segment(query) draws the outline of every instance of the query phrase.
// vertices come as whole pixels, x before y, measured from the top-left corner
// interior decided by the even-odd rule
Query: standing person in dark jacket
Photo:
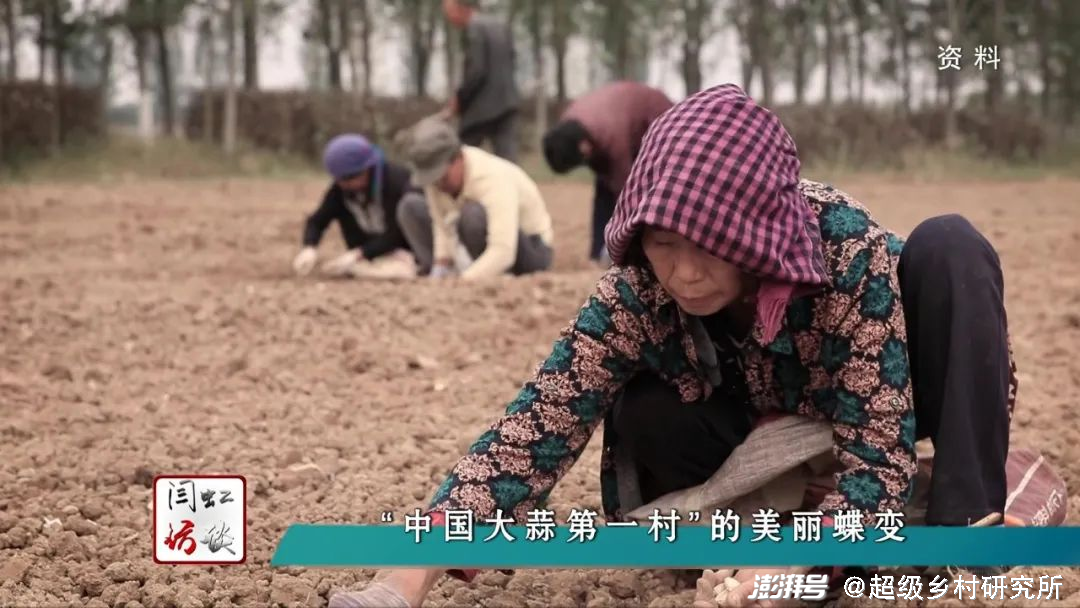
[[[446,115],[460,117],[459,136],[464,145],[480,147],[485,139],[490,139],[496,155],[517,163],[517,116],[520,96],[515,80],[515,53],[511,29],[503,20],[479,13],[477,0],[443,0],[443,7],[446,18],[454,26],[465,30],[467,43],[465,50],[463,82],[448,104]]]
[[[317,247],[331,222],[337,221],[348,249],[346,253],[324,264],[323,271],[336,276],[375,274],[374,269],[392,261],[396,269],[414,263],[410,248],[396,220],[398,205],[411,197],[424,201],[422,192],[411,185],[411,174],[405,167],[386,161],[381,150],[362,136],[354,134],[342,134],[331,140],[324,151],[324,166],[334,181],[326,192],[319,208],[308,217],[303,234],[303,248],[294,260],[293,266],[298,275],[307,275],[313,269],[318,258]]]
[[[652,122],[674,104],[662,91],[641,83],[629,81],[620,81],[603,86],[577,99],[567,107],[557,123],[544,135],[543,144],[544,157],[552,170],[558,173],[565,173],[581,165],[587,165],[596,175],[594,194],[590,259],[606,264],[609,260],[604,249],[604,230],[614,211],[617,198],[625,183],[644,136]]]

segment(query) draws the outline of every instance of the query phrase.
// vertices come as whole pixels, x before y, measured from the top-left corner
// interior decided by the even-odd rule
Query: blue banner
[[[661,531],[657,541],[647,527],[597,527],[593,539],[583,542],[564,525],[554,529],[554,537],[547,541],[527,540],[527,526],[506,526],[505,531],[513,541],[490,527],[477,527],[472,541],[446,540],[443,527],[434,527],[417,541],[417,534],[397,525],[329,525],[293,524],[286,531],[272,559],[271,566],[348,567],[381,568],[392,567],[493,568],[711,568],[726,566],[1062,566],[1080,566],[1080,527],[1031,528],[903,527],[898,534],[903,540],[884,539],[885,532],[867,528],[864,540],[838,540],[828,528],[822,528],[820,542],[794,542],[792,527],[779,530],[780,541],[766,539],[752,542],[757,535],[749,526],[742,529],[737,541],[713,539],[709,526],[680,526],[674,541],[668,542],[668,531]]]

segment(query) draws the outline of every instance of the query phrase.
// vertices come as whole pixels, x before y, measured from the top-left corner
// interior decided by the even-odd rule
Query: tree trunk
[[[424,64],[423,68],[424,82],[424,96],[427,96],[427,76],[430,69],[431,60],[435,47],[435,37],[438,27],[438,22],[444,18],[438,4],[439,3],[422,3],[423,6],[428,6],[425,14],[423,10],[421,13],[427,16],[426,26],[423,31]]]
[[[38,35],[38,60],[39,64],[38,77],[40,83],[45,83],[50,41],[50,18],[49,14],[50,4],[47,0],[39,0],[38,11],[39,26]]]
[[[416,0],[409,2],[412,6],[410,25],[413,67],[414,90],[417,96],[422,97],[426,95],[426,58],[422,43],[422,18],[420,2]]]
[[[944,126],[946,147],[950,149],[955,148],[957,143],[956,130],[956,114],[955,110],[957,86],[957,70],[950,69],[944,70],[946,101]],[[945,0],[946,10],[947,27],[952,39],[958,39],[960,35],[960,18],[957,0]],[[956,44],[963,49],[963,43]]]
[[[795,99],[796,105],[803,105],[805,101],[806,77],[806,58],[804,54],[800,53],[795,58],[795,70],[794,79]],[[800,42],[800,45],[805,44]]]
[[[795,103],[801,106],[805,101],[805,91],[807,84],[807,57],[809,52],[808,43],[809,29],[807,25],[807,15],[804,7],[797,4],[791,8],[794,12],[793,21],[789,21],[793,43],[794,81]]]
[[[325,49],[328,71],[328,84],[331,89],[337,91],[342,90],[340,47],[335,40],[334,8],[337,0],[319,0],[319,6],[322,42]]]
[[[834,77],[834,65],[836,50],[836,43],[835,26],[833,16],[833,12],[830,6],[830,2],[826,0],[822,5],[825,36],[825,48],[824,55],[825,71],[824,94],[824,104],[827,108],[832,105],[833,101]]]
[[[683,43],[682,72],[686,96],[691,95],[702,89],[701,54],[707,7],[707,3],[712,0],[682,0],[682,10],[684,30]]]
[[[328,79],[326,75],[327,61],[325,57],[325,46],[321,40],[321,35],[317,35],[312,42],[306,45],[303,56],[305,80],[309,89],[316,89],[321,90],[327,87]]]
[[[52,130],[52,145],[54,154],[64,142],[64,118],[63,89],[66,83],[66,50],[67,44],[65,26],[58,0],[49,0],[50,7],[51,29],[53,46],[54,82],[53,92],[54,100],[54,120]]]
[[[1080,104],[1080,83],[1077,82],[1076,78],[1080,78],[1080,61],[1073,55],[1067,62],[1065,69],[1065,75],[1068,88],[1062,103],[1063,121],[1064,125],[1070,129],[1075,126],[1077,114],[1077,105]]]
[[[616,79],[632,79],[632,61],[630,45],[632,34],[633,7],[625,5],[618,0],[604,0],[604,45],[610,60],[609,65],[612,77]]]
[[[53,61],[54,81],[60,88],[66,84],[66,65],[68,44],[66,27],[58,0],[47,0],[50,7],[49,15],[51,22],[50,32],[53,51],[52,56]]]
[[[418,97],[425,97],[427,93],[426,87],[428,58],[424,43],[424,17],[423,0],[408,0],[409,12],[410,43],[413,65],[412,75],[414,92]]]
[[[203,24],[204,38],[202,49],[204,59],[203,112],[202,120],[203,140],[208,143],[212,143],[215,139],[214,118],[214,76],[216,65],[215,31],[212,17],[208,17]]]
[[[456,31],[453,25],[447,19],[442,19],[443,47],[445,59],[446,99],[449,99],[455,95],[457,83],[457,64],[458,60]]]
[[[621,6],[611,0],[605,0],[608,22],[608,35],[605,43],[611,55],[611,67],[617,79],[624,79],[630,76],[630,57],[626,50],[626,38],[630,38],[630,33],[626,28],[627,23],[626,13]]]
[[[1006,71],[1003,75],[1003,87],[1007,92],[1010,81],[1015,83],[1016,89],[1016,103],[1018,108],[1033,109],[1038,105],[1033,102],[1030,89],[1027,79],[1029,75],[1033,73],[1032,51],[1036,48],[1032,35],[1024,39],[1013,39],[1022,47],[1017,51],[1011,54],[1012,58],[1010,65],[1011,69]],[[1035,26],[1034,18],[1029,15],[1028,24],[1028,32]]]
[[[244,87],[249,90],[257,90],[259,86],[259,67],[258,50],[259,0],[243,0],[241,7],[242,11],[241,15],[243,38]]]
[[[856,98],[856,76],[853,58],[854,47],[850,31],[845,27],[840,40],[840,49],[843,56],[844,79],[848,103],[852,101]]]
[[[337,46],[339,54],[344,54],[346,66],[349,73],[349,89],[355,91],[358,87],[358,67],[353,49],[352,38],[352,1],[347,1],[337,2],[338,42]]]
[[[235,155],[237,144],[237,104],[236,77],[237,65],[236,32],[237,3],[241,0],[228,0],[227,12],[225,18],[226,54],[226,79],[224,95],[223,124],[223,147],[226,154],[230,156]]]
[[[750,32],[747,32],[743,42],[740,46],[740,72],[744,90],[747,96],[753,97],[754,77],[757,71],[750,43],[748,37]]]
[[[349,80],[349,90],[355,93],[359,93],[362,85],[361,68],[359,64],[355,44],[350,42],[351,38],[346,38],[343,46],[348,70]]]
[[[596,57],[601,54],[601,46],[597,41],[596,36],[584,36],[585,54],[585,61],[581,62],[585,65],[586,81],[589,88],[595,87],[600,77],[600,70],[598,67],[602,62],[597,62]]]
[[[157,45],[157,56],[159,80],[162,101],[163,121],[163,133],[168,134],[172,133],[175,122],[175,101],[173,93],[172,70],[166,26],[162,23],[157,23],[153,30]]]
[[[1017,103],[1019,107],[1026,108],[1032,103],[1032,95],[1026,81],[1023,77],[1023,71],[1018,69],[1016,81],[1017,89]]]
[[[934,73],[935,82],[934,91],[934,103],[937,105],[941,105],[943,97],[945,96],[946,80],[946,75],[943,71],[935,70]]]
[[[148,143],[154,138],[154,109],[153,100],[149,85],[147,51],[147,45],[145,33],[141,30],[137,30],[132,33],[139,93],[138,108],[138,128],[140,137],[144,143]]]
[[[735,30],[736,46],[739,62],[740,84],[747,95],[753,97],[752,87],[756,68],[752,51],[752,35],[749,3],[745,0],[733,0],[729,6],[726,17],[731,26]]]
[[[114,50],[114,43],[111,30],[101,27],[98,32],[99,42],[102,48],[101,61],[99,68],[98,85],[100,91],[101,101],[101,107],[103,112],[107,111],[109,101]]]
[[[543,34],[544,19],[543,9],[548,0],[530,0],[530,10],[529,19],[532,42],[532,49],[534,73],[535,127],[535,135],[538,147],[540,146],[540,141],[547,130],[547,95],[545,83],[544,56],[545,41]]]
[[[761,104],[767,106],[771,105],[773,85],[772,74],[772,63],[770,37],[770,25],[767,20],[773,9],[771,0],[753,0],[751,10],[751,51],[752,59],[760,73],[762,89]]]
[[[1080,31],[1080,10],[1074,2],[1063,2],[1058,2],[1058,21],[1060,25],[1057,39],[1061,41],[1061,47],[1059,53],[1062,70],[1059,81],[1064,85],[1060,94],[1062,120],[1065,126],[1071,129],[1075,125],[1077,114],[1077,106],[1080,102],[1080,36],[1076,33]]]
[[[18,71],[18,59],[17,52],[18,34],[16,26],[16,16],[19,8],[17,0],[4,0],[5,12],[5,24],[7,48],[8,53],[7,76],[8,80],[13,82],[17,79]]]
[[[860,3],[856,18],[856,60],[857,82],[857,98],[859,103],[863,104],[865,100],[865,79],[867,68],[866,56],[867,52],[866,37],[868,28],[864,5]]]
[[[570,3],[574,0],[551,0],[551,41],[555,63],[556,81],[556,98],[558,103],[561,107],[567,101],[566,72],[566,56],[570,31]]]
[[[991,66],[983,65],[986,72],[986,105],[989,112],[993,113],[998,109],[1003,93],[1003,61],[999,64]],[[999,54],[997,58],[1001,58],[1007,46],[1004,36],[1004,0],[994,0],[991,28],[991,38],[987,46],[992,47],[996,44]]]
[[[148,89],[147,74],[147,65],[145,35],[140,32],[132,32],[132,43],[135,59],[136,75],[138,88],[140,92]]]
[[[363,68],[363,91],[365,95],[371,95],[372,91],[372,67],[371,38],[374,27],[373,21],[374,17],[374,13],[367,0],[358,0],[358,7],[360,11],[361,21],[361,31],[360,35],[361,47],[361,53]]]
[[[893,8],[892,21],[895,32],[894,36],[895,42],[899,49],[899,60],[897,64],[898,78],[900,82],[902,95],[901,106],[905,114],[910,113],[912,105],[912,83],[910,41],[906,17],[908,13],[907,0],[894,0],[891,4]]]
[[[1034,5],[1036,13],[1036,42],[1038,50],[1039,73],[1041,82],[1040,103],[1042,118],[1046,119],[1050,117],[1052,100],[1053,78],[1051,59],[1051,45],[1053,44],[1049,0],[1036,0]]]

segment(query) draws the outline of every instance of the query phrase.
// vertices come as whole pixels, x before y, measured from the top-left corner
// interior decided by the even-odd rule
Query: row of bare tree
[[[489,0],[486,8],[503,15],[522,33],[520,50],[532,74],[543,74],[547,61],[553,62],[553,96],[561,103],[568,95],[567,55],[574,40],[594,47],[602,63],[599,78],[646,78],[648,61],[667,48],[675,50],[686,93],[703,88],[707,64],[728,50],[709,45],[726,29],[735,32],[742,84],[765,104],[773,103],[778,82],[791,84],[797,104],[806,103],[813,74],[823,74],[822,105],[844,101],[865,102],[868,82],[892,84],[900,112],[930,101],[952,109],[965,102],[961,91],[977,88],[987,110],[996,110],[1005,102],[1025,105],[1050,120],[1072,123],[1080,106],[1080,3],[1073,0]],[[130,65],[137,75],[144,107],[158,106],[166,129],[178,129],[175,86],[176,32],[181,28],[198,28],[199,68],[205,88],[259,88],[259,48],[281,24],[286,8],[305,7],[310,18],[304,27],[312,88],[348,89],[371,94],[374,64],[386,60],[375,40],[389,28],[396,28],[407,40],[410,92],[426,97],[434,56],[446,56],[446,82],[456,82],[461,39],[442,18],[439,0],[85,0],[77,5],[71,0],[0,0],[1,73],[11,80],[19,72],[17,43],[30,38],[39,47],[37,75],[63,86],[73,71],[107,91],[116,65]],[[995,46],[1000,62],[995,69],[976,70],[971,63],[977,45]],[[942,49],[951,46],[963,50],[962,70],[940,70]],[[118,37],[127,37],[134,61],[119,63],[113,48]],[[547,94],[544,78],[531,79],[540,109]]]
[[[932,103],[946,108],[946,132],[954,132],[955,111],[962,102],[961,91],[977,89],[982,99],[974,101],[993,114],[1006,102],[1038,112],[1045,121],[1074,123],[1080,103],[1080,1],[1065,0],[493,0],[486,5],[501,12],[524,35],[533,73],[543,73],[546,58],[554,62],[554,96],[560,104],[567,98],[567,58],[570,40],[585,39],[598,49],[605,78],[645,79],[649,60],[664,47],[675,47],[686,94],[707,86],[704,75],[709,43],[727,28],[735,31],[743,86],[768,106],[774,102],[777,81],[792,84],[796,105],[806,103],[813,73],[824,74],[820,103],[826,108],[839,101],[866,103],[869,81],[893,86],[896,109],[907,114],[917,105]],[[453,82],[458,40],[450,31],[435,35],[446,23],[438,17],[438,0],[318,0],[323,25],[336,21],[324,15],[340,16],[340,28],[326,26],[311,30],[313,37],[323,41],[332,74],[343,53],[352,69],[354,88],[370,92],[370,81],[356,77],[354,56],[363,57],[363,74],[370,74],[371,35],[385,22],[399,23],[409,39],[412,92],[426,96],[430,63],[437,43],[445,44],[449,82]],[[961,69],[943,69],[943,56],[951,46],[962,52]],[[541,120],[545,87],[536,79],[537,119]],[[974,65],[977,47],[984,47],[982,70]],[[330,77],[329,87],[342,88],[341,78]]]

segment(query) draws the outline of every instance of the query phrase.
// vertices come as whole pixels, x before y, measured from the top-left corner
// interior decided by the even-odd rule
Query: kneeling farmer
[[[500,509],[520,523],[533,508],[542,507],[603,423],[600,483],[604,515],[613,521],[658,498],[708,481],[743,441],[775,414],[813,419],[829,427],[837,469],[830,489],[804,506],[832,516],[839,511],[861,510],[872,526],[875,512],[900,511],[910,499],[917,466],[915,441],[930,437],[936,451],[925,520],[928,525],[965,526],[1005,512],[1007,456],[1016,382],[1008,335],[1001,266],[992,245],[964,218],[953,215],[927,219],[904,240],[880,224],[857,199],[831,186],[801,178],[795,145],[778,119],[731,84],[700,92],[666,112],[650,129],[605,233],[613,265],[513,401],[454,466],[429,503],[433,524],[443,525],[446,510],[469,509],[479,522]],[[339,593],[330,598],[330,608],[418,606],[444,570],[395,570],[363,591]],[[741,569],[728,604],[745,606],[759,568]],[[476,571],[451,570],[450,574],[470,580]]]
[[[492,277],[508,272],[520,275],[549,269],[552,261],[553,230],[551,220],[538,187],[520,167],[479,148],[462,144],[454,130],[444,121],[430,118],[422,121],[404,134],[403,146],[416,182],[424,187],[424,199],[405,200],[398,210],[398,221],[417,258],[421,273],[437,278],[459,273],[465,279]],[[460,246],[468,256],[459,255]]]
[[[423,194],[411,184],[410,171],[403,166],[386,161],[381,150],[361,135],[343,134],[332,139],[324,150],[324,165],[333,180],[317,210],[308,217],[303,234],[303,248],[294,259],[293,266],[298,275],[308,275],[318,260],[317,248],[325,231],[333,221],[338,221],[348,251],[323,265],[323,271],[336,276],[373,274],[372,263],[392,262],[394,266],[407,268],[415,264],[404,236],[397,222],[398,205],[411,199],[423,203]]]

